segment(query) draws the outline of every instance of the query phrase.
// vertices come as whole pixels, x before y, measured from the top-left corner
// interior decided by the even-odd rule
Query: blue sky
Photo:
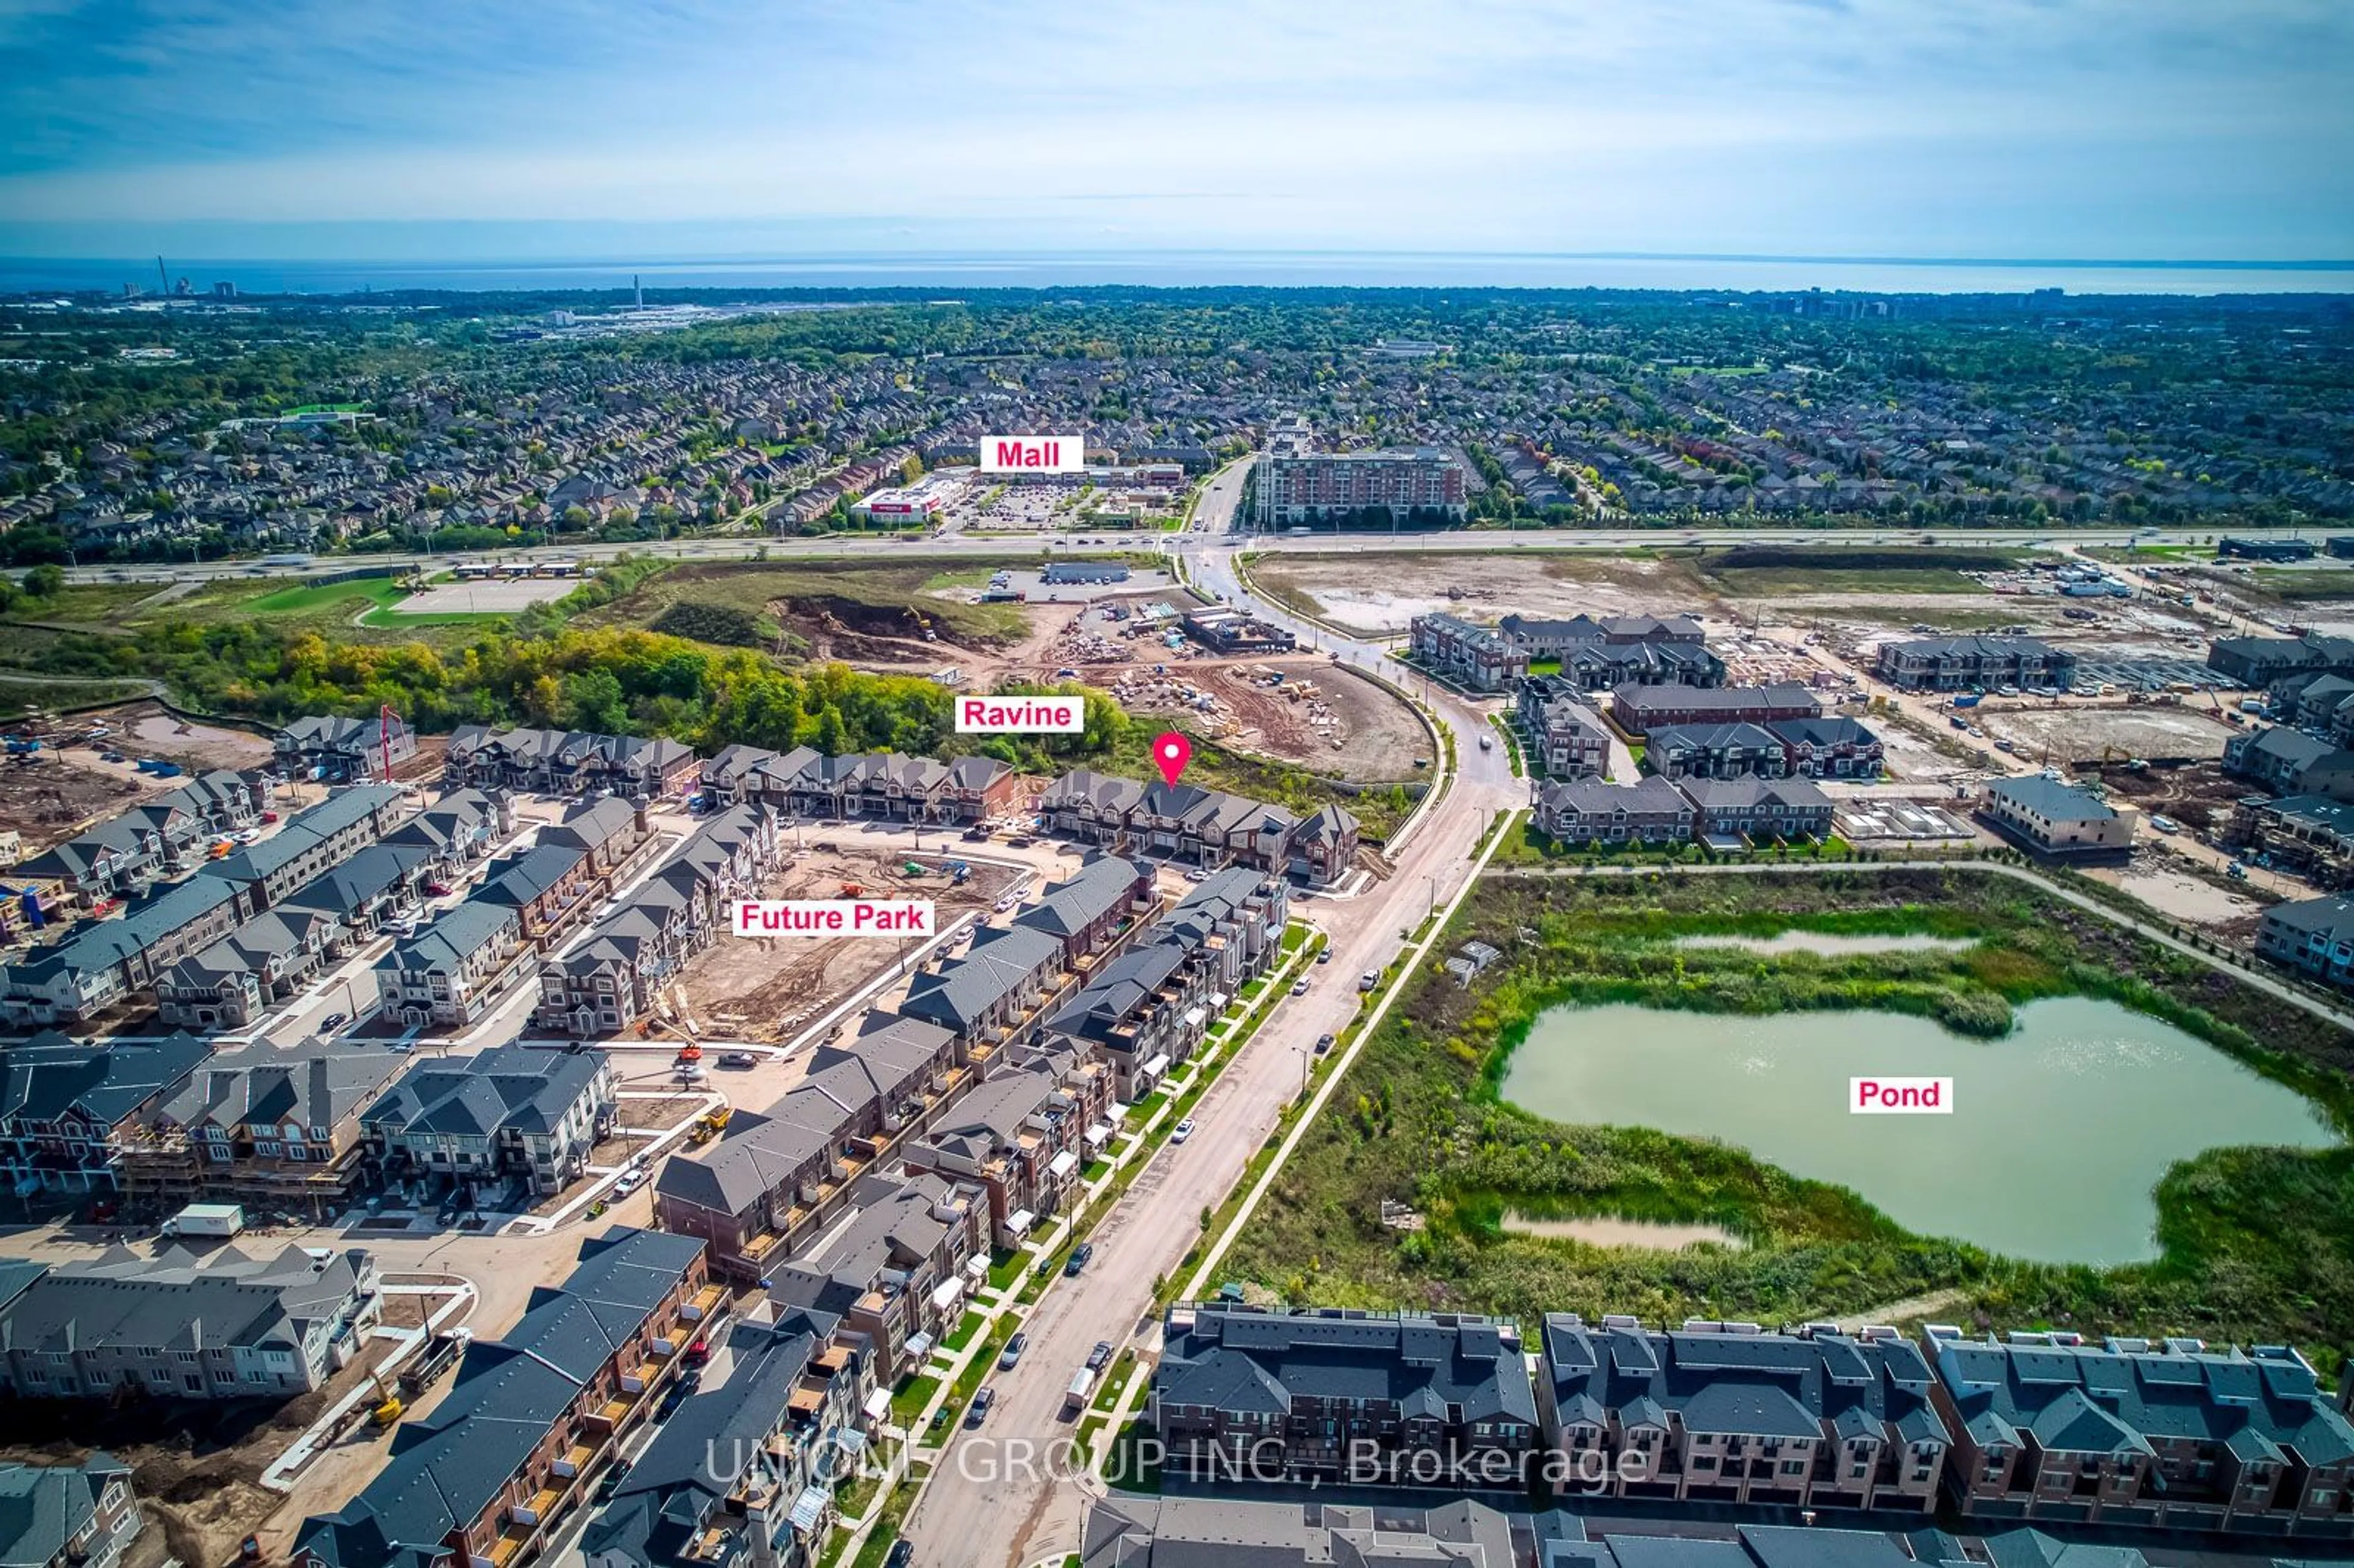
[[[2282,260],[2354,254],[2354,6],[2342,0],[1475,0],[1471,3],[1087,0],[706,4],[702,0],[535,0],[530,5],[351,0],[0,0],[0,253],[482,259],[957,250],[1287,249]]]

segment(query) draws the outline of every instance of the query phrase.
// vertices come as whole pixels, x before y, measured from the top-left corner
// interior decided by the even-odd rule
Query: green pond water
[[[2013,1033],[1997,1042],[1959,1036],[1924,1018],[1873,1011],[1799,1012],[1754,1018],[1624,1005],[1555,1008],[1540,1016],[1511,1060],[1501,1090],[1508,1100],[1556,1121],[1638,1126],[1723,1140],[1797,1175],[1842,1184],[1919,1234],[1956,1236],[2013,1257],[2112,1265],[2156,1256],[2154,1185],[2172,1163],[2211,1148],[2237,1145],[2333,1146],[2338,1138],[2316,1106],[2182,1031],[2108,1001],[2060,997],[2018,1008]],[[1851,1115],[1846,1107],[1850,1076],[1951,1076],[1954,1109],[1949,1115]]]

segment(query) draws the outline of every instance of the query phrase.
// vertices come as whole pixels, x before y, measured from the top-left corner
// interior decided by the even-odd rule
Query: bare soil
[[[789,1038],[897,960],[901,945],[872,938],[738,938],[726,935],[693,961],[670,994],[674,1000],[683,989],[687,1014],[699,1033],[720,1038],[769,1042]],[[854,827],[843,827],[832,837],[823,827],[804,827],[804,845],[757,894],[762,898],[834,898],[854,885],[870,897],[932,899],[937,929],[970,910],[986,912],[1015,878],[1011,869],[974,860],[967,882],[956,886],[938,869],[944,861],[960,859],[961,840],[943,832],[943,848],[913,858],[927,872],[911,877],[904,869],[911,858],[902,851],[858,844]]]

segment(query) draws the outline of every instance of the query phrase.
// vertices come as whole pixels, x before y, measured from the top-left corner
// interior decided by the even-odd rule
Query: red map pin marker
[[[1166,784],[1173,788],[1191,758],[1190,742],[1181,733],[1168,732],[1158,736],[1152,744],[1152,758]]]

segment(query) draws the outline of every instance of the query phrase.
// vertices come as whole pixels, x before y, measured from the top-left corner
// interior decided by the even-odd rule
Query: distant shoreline
[[[964,252],[658,259],[579,258],[482,260],[164,258],[173,278],[186,276],[199,295],[225,281],[243,293],[269,296],[415,291],[504,292],[629,290],[634,276],[652,291],[1144,287],[1434,288],[1787,293],[1804,291],[1893,295],[2014,293],[2057,288],[2072,297],[2354,293],[2354,258],[2274,260],[1788,256],[1663,252],[1495,253],[1262,251],[1072,252],[1030,254]],[[99,290],[117,294],[127,281],[154,295],[156,259],[0,257],[0,294]]]

